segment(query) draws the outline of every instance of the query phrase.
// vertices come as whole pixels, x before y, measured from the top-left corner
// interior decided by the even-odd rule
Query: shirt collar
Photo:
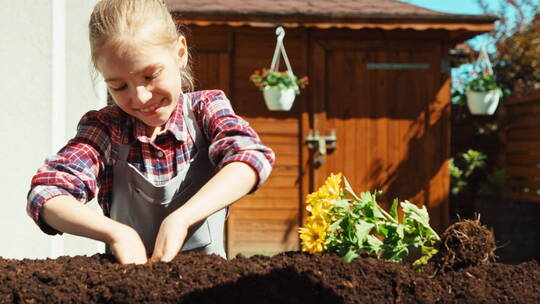
[[[188,94],[181,94],[177,104],[165,126],[164,130],[157,135],[160,136],[166,133],[170,133],[179,141],[185,141],[187,138],[187,131],[184,123],[183,106],[184,102],[190,102]],[[150,138],[146,134],[146,126],[143,122],[136,118],[132,117],[134,128],[134,135],[139,141],[147,143],[151,142]]]

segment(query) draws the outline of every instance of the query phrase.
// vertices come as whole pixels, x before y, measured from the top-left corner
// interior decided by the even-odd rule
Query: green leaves
[[[425,207],[420,208],[407,201],[399,203],[398,199],[394,200],[389,213],[384,210],[375,199],[380,195],[381,191],[369,192],[364,192],[357,196],[346,179],[344,178],[345,191],[341,200],[336,201],[330,213],[332,220],[328,237],[328,251],[335,252],[342,256],[345,260],[350,261],[363,254],[398,262],[402,261],[409,254],[409,248],[414,247],[420,248],[424,256],[417,261],[417,265],[422,265],[426,263],[430,256],[436,252],[433,246],[439,239],[438,235],[429,225],[429,215]],[[398,209],[400,205],[403,212],[403,221],[400,223]]]
[[[415,205],[406,200],[400,204],[402,208],[404,213],[404,221],[416,221],[425,227],[429,227],[429,215],[424,205],[421,209]]]
[[[350,262],[356,258],[360,256],[359,255],[355,250],[351,249],[342,257],[348,262]]]
[[[361,247],[364,241],[366,241],[367,238],[372,229],[375,227],[375,224],[366,222],[361,219],[358,219],[358,221],[355,226],[357,242]]]
[[[468,184],[468,181],[472,174],[477,171],[481,168],[485,167],[486,163],[487,156],[481,152],[474,150],[470,149],[464,153],[460,153],[456,159],[450,159],[449,165],[448,167],[451,179],[451,192],[453,195],[457,195],[463,192],[466,188]]]
[[[473,79],[467,86],[470,90],[478,92],[485,92],[487,91],[499,89],[496,82],[495,75],[486,73],[479,73],[476,78]]]
[[[360,200],[356,194],[355,195],[354,191],[350,185],[350,184],[346,178],[344,176],[343,180],[344,186],[345,184],[345,189],[348,193],[349,194],[356,200]]]
[[[397,209],[399,200],[396,197],[396,200],[395,198],[391,207],[390,214],[397,222],[398,218],[398,213]]]
[[[421,249],[422,256],[414,262],[413,263],[413,267],[418,270],[419,269],[428,262],[429,259],[438,252],[438,250],[431,246],[422,246]]]
[[[293,88],[296,94],[300,94],[300,88],[304,88],[308,85],[309,81],[307,75],[301,78],[297,78],[294,74],[289,73],[286,71],[281,72],[276,70],[270,69],[262,69],[262,73],[260,70],[256,70],[249,78],[249,80],[262,90],[265,87],[277,87],[283,90],[290,88]]]

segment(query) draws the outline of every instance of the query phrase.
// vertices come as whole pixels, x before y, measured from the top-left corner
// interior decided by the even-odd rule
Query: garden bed
[[[456,240],[469,249],[462,252],[436,256],[423,272],[416,271],[408,264],[393,263],[371,258],[359,258],[349,263],[331,253],[311,254],[296,252],[286,252],[272,257],[256,256],[248,258],[240,256],[227,261],[217,256],[193,252],[181,254],[172,262],[141,265],[118,265],[112,256],[99,254],[89,257],[81,256],[42,260],[22,260],[0,259],[0,303],[246,303],[540,303],[540,266],[534,261],[513,265],[489,262],[492,257],[472,245],[491,247],[485,236],[474,229],[472,242],[468,244],[462,242],[461,234],[447,237],[444,246],[451,249]],[[470,256],[479,251],[478,259]]]

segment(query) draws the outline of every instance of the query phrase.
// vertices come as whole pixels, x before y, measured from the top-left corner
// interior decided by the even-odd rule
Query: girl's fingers
[[[172,260],[177,255],[180,250],[185,238],[187,231],[183,227],[178,225],[170,224],[164,221],[161,226],[157,236],[153,253],[151,259],[150,257],[151,262],[158,262],[156,261],[168,262]]]
[[[144,264],[147,262],[146,253],[144,248],[137,248],[136,244],[132,244],[131,246],[119,246],[115,248],[111,248],[113,254],[117,259],[120,264]]]
[[[150,257],[151,262],[170,262],[177,255],[180,250],[179,242],[174,238],[166,241],[156,240],[156,245],[153,253],[151,259]]]
[[[157,262],[162,261],[162,259],[164,248],[162,247],[164,247],[161,234],[162,235],[161,231],[160,231],[157,236],[154,248],[152,255],[150,259],[150,262]]]

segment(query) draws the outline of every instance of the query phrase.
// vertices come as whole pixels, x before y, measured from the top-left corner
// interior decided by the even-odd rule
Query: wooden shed
[[[428,207],[434,227],[440,231],[448,225],[448,204],[449,180],[447,165],[450,154],[450,81],[449,50],[459,42],[493,29],[495,18],[491,16],[457,15],[437,12],[394,0],[271,0],[167,0],[168,4],[178,23],[186,24],[189,29],[187,37],[192,53],[198,89],[223,89],[229,97],[236,112],[245,118],[257,131],[265,144],[273,148],[276,153],[276,163],[271,177],[259,191],[234,204],[227,226],[226,247],[230,256],[240,253],[248,255],[259,253],[266,254],[299,249],[298,229],[306,215],[304,197],[319,186],[331,172],[342,172],[356,191],[384,190],[381,201],[388,203],[397,196]],[[310,77],[310,86],[297,97],[291,112],[268,111],[264,103],[262,94],[248,79],[253,71],[270,65],[276,42],[275,28],[280,25],[286,29],[284,44],[295,74]],[[305,143],[310,133],[325,136],[335,132],[337,144],[321,157],[317,148],[310,149]]]

